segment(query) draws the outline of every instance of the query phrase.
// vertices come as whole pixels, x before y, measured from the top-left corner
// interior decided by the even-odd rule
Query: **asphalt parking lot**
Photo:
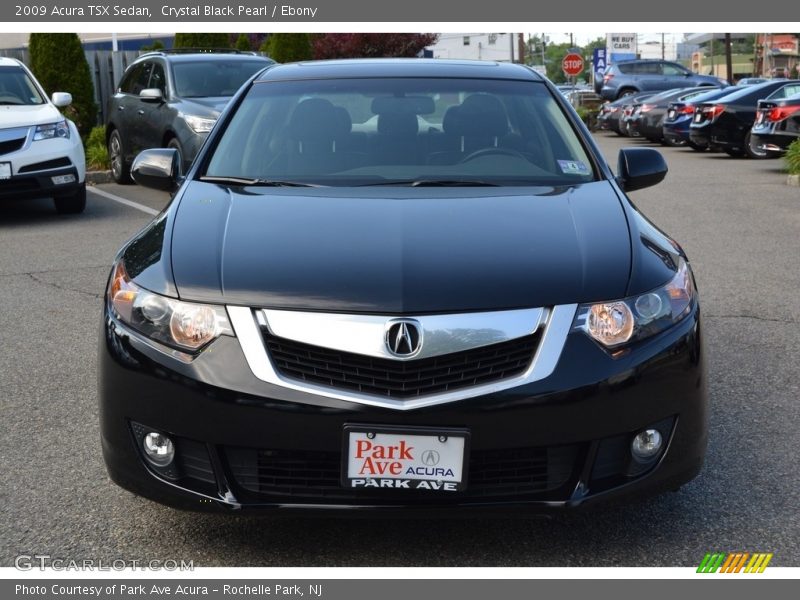
[[[800,189],[786,186],[779,162],[732,159],[722,154],[698,154],[688,149],[663,148],[671,172],[663,184],[631,194],[640,209],[685,246],[695,268],[704,312],[711,401],[711,434],[706,466],[700,476],[680,490],[635,505],[535,520],[381,520],[248,518],[184,513],[140,499],[114,486],[107,477],[100,453],[95,382],[95,360],[102,296],[111,261],[120,245],[151,218],[150,213],[112,199],[108,193],[159,211],[168,196],[130,186],[104,185],[90,192],[85,215],[57,217],[49,200],[0,204],[0,386],[2,481],[0,488],[0,566],[11,566],[18,554],[44,554],[67,559],[193,559],[195,566],[693,566],[711,551],[774,552],[773,566],[800,566],[800,321],[797,304],[800,287]],[[613,165],[619,147],[642,143],[599,132],[596,139]]]

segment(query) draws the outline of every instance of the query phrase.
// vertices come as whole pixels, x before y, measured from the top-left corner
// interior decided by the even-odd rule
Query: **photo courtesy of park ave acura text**
[[[314,19],[314,6],[167,5],[155,32],[6,31],[0,35],[0,392],[4,426],[0,449],[6,481],[0,536],[0,565],[26,572],[94,561],[155,568],[307,566],[691,567],[695,572],[756,573],[800,565],[798,483],[800,327],[793,301],[800,286],[800,84],[800,33],[657,32],[575,30],[504,32],[440,31],[429,22],[422,33],[218,32],[168,32],[170,19],[233,17],[265,26],[276,14]],[[108,30],[118,9],[145,19],[151,6],[108,6]]]

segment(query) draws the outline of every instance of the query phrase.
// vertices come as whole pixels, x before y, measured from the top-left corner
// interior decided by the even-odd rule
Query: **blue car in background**
[[[662,128],[664,141],[672,145],[681,145],[685,143],[694,150],[703,151],[708,148],[690,140],[689,134],[696,104],[715,100],[735,90],[737,88],[716,88],[710,91],[690,98],[684,101],[673,102],[668,105]]]
[[[726,80],[713,76],[696,74],[680,64],[671,61],[647,59],[636,59],[638,60],[621,61],[611,65],[607,68],[602,79],[598,79],[595,84],[595,91],[607,100],[615,100],[621,97],[642,92],[658,92],[676,88],[711,86],[716,87],[729,85]]]

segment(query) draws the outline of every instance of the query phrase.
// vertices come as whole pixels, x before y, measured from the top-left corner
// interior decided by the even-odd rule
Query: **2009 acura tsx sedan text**
[[[135,159],[131,174],[140,184],[176,192],[169,206],[119,251],[108,282],[100,348],[100,398],[103,453],[112,479],[133,492],[173,506],[192,509],[346,509],[350,511],[418,510],[451,515],[453,508],[537,511],[576,507],[679,488],[700,470],[707,441],[707,405],[698,298],[690,265],[680,246],[648,221],[624,194],[659,182],[668,170],[660,154],[650,149],[622,149],[615,177],[575,114],[551,84],[522,65],[435,60],[360,60],[274,65],[255,75],[230,102],[187,174],[182,175],[173,149],[146,150]]]

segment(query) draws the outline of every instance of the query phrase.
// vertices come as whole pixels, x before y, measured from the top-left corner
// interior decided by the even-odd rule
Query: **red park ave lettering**
[[[387,446],[380,444],[374,444],[368,440],[358,440],[356,450],[356,458],[364,458],[368,456],[374,459],[386,459],[413,460],[411,453],[413,447],[407,446],[404,440],[400,441],[399,445],[391,445]]]
[[[399,460],[414,460],[411,451],[413,447],[407,445],[403,439],[398,445],[390,445],[374,444],[367,440],[358,440],[356,447],[356,458],[365,459],[358,474],[378,475],[385,474],[399,475],[402,471],[403,465]]]

